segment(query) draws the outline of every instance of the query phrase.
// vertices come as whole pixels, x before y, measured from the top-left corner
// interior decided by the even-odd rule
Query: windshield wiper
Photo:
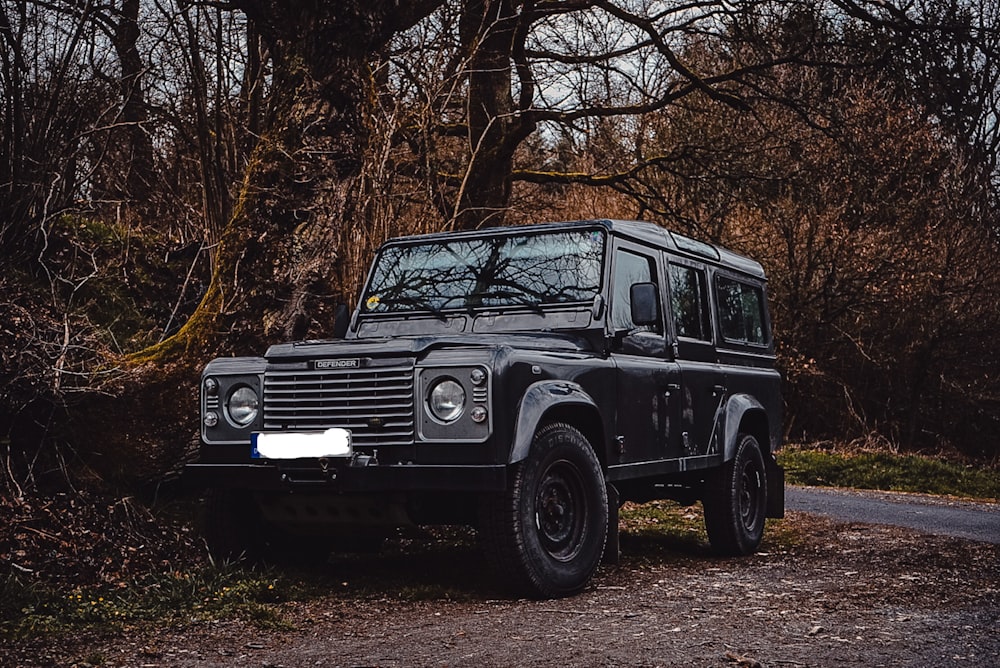
[[[484,299],[494,298],[499,299],[507,299],[512,300],[506,304],[496,305],[493,307],[514,306],[522,306],[527,307],[537,314],[544,315],[544,311],[541,306],[540,302],[527,299],[523,293],[509,290],[493,290],[487,291],[473,292],[466,297],[467,300]],[[473,308],[470,303],[469,308]]]
[[[442,321],[447,321],[447,318],[441,309],[424,300],[413,297],[403,296],[399,297],[379,299],[379,303],[389,307],[400,305],[413,306],[417,308],[412,311],[395,311],[395,313],[411,313],[423,310],[429,312]]]

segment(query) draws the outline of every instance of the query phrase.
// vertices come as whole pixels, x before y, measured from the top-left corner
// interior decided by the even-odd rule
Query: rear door
[[[680,457],[717,454],[719,450],[714,428],[717,423],[716,415],[726,397],[725,377],[719,362],[714,341],[714,324],[709,292],[710,278],[708,269],[700,263],[672,256],[668,260],[669,298],[674,354],[681,375],[680,410]]]
[[[774,368],[773,342],[767,308],[766,285],[760,281],[720,270],[715,273],[715,289],[719,318],[718,337],[718,349],[719,359],[726,369],[725,383],[729,394],[747,394],[754,397],[766,407],[769,415],[780,415],[781,406],[780,393],[780,377]]]

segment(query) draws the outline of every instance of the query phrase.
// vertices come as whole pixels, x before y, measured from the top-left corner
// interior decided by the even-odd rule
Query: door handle
[[[713,395],[723,395],[727,392],[727,387],[723,385],[717,385],[719,384],[713,386]]]

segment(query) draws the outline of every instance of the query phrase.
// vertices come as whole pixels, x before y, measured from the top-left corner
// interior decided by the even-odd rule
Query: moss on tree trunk
[[[369,57],[395,33],[432,11],[441,1],[433,0],[399,6],[394,2],[292,3],[240,2],[271,47],[275,72],[265,130],[247,169],[234,211],[214,250],[212,282],[193,315],[175,335],[126,359],[127,374],[115,396],[92,397],[89,414],[118,413],[125,404],[141,414],[129,416],[127,425],[91,420],[87,426],[106,451],[138,464],[136,478],[151,479],[184,457],[197,433],[197,403],[199,370],[210,357],[225,354],[262,354],[269,342],[330,335],[336,304],[345,298],[337,282],[341,232],[347,226],[364,224],[355,205],[362,160],[368,142],[362,111],[370,90]],[[172,421],[143,419],[142,411],[151,407]]]

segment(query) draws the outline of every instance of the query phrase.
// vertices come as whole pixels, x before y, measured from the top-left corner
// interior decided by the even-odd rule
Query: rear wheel
[[[504,578],[520,592],[536,597],[551,598],[576,594],[586,586],[601,560],[608,528],[608,503],[606,485],[600,464],[588,441],[577,429],[562,423],[550,423],[537,432],[527,459],[513,466],[513,482],[508,492],[489,498],[484,505],[481,529],[487,557]]]
[[[750,554],[756,551],[763,537],[767,503],[766,471],[763,457],[757,438],[748,434],[739,434],[735,457],[709,476],[703,501],[706,527],[711,547],[719,554],[733,556]]]

